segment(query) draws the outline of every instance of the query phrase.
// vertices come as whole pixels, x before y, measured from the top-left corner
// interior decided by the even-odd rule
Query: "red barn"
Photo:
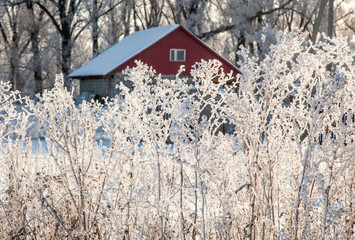
[[[197,62],[202,60],[216,59],[220,61],[225,72],[228,73],[232,70],[236,75],[238,72],[237,68],[227,60],[218,54],[187,30],[179,25],[167,25],[133,33],[81,67],[69,75],[70,78],[76,79],[80,79],[80,93],[86,92],[94,94],[98,96],[113,96],[116,90],[114,86],[120,81],[122,81],[122,72],[127,66],[131,67],[135,66],[134,60],[140,60],[153,68],[164,76],[174,76],[178,71],[181,65],[185,65],[186,71],[181,75],[190,76],[191,67]]]

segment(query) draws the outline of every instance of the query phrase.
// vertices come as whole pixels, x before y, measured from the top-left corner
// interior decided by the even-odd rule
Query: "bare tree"
[[[209,18],[208,14],[211,14],[210,9],[211,4],[211,0],[185,0],[183,1],[167,0],[168,5],[170,10],[172,14],[173,20],[176,24],[180,24],[184,26],[195,34],[198,35],[205,31],[204,27],[207,27],[204,25],[208,25]]]
[[[100,36],[99,20],[104,16],[108,14],[116,8],[122,3],[125,2],[121,0],[119,1],[95,0],[91,0],[93,1],[89,1],[85,2],[87,10],[89,14],[89,16],[88,23],[89,21],[91,27],[92,45],[92,56],[94,57],[98,55],[99,53],[99,34]],[[114,26],[117,27],[115,22]]]
[[[140,23],[136,24],[135,28],[146,29],[153,28],[151,27],[156,27],[162,24],[165,0],[159,0],[161,1],[153,0],[142,0],[138,1],[133,1],[134,18]]]
[[[41,36],[45,23],[43,17],[44,13],[42,10],[38,11],[40,9],[35,9],[35,4],[31,1],[26,1],[26,6],[28,15],[24,24],[27,32],[29,33],[30,37],[31,46],[32,58],[31,66],[28,67],[33,71],[35,84],[34,85],[34,94],[42,93],[43,85],[42,69],[42,65],[41,54],[43,54],[40,49]]]
[[[21,64],[21,58],[29,45],[30,41],[25,38],[24,29],[21,25],[22,11],[21,12],[22,5],[17,1],[8,0],[1,2],[1,16],[0,28],[1,38],[4,45],[6,54],[8,61],[9,66],[8,79],[12,85],[14,89],[22,90],[23,85],[23,81],[20,74]]]
[[[44,12],[49,18],[52,24],[55,28],[59,34],[61,39],[61,70],[66,77],[70,72],[72,61],[72,51],[74,43],[83,31],[89,24],[83,22],[82,12],[83,8],[82,9],[83,0],[57,0],[59,1],[52,0],[48,1],[40,0],[35,0],[34,3],[38,5]],[[68,82],[66,82],[66,86],[70,86]]]

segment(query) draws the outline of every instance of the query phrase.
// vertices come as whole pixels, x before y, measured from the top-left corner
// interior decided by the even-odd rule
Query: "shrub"
[[[72,94],[65,89],[59,77],[53,89],[44,92],[36,103],[27,100],[25,110],[17,112],[14,103],[24,100],[5,83],[0,84],[1,151],[0,238],[61,239],[138,239],[286,239],[351,238],[354,208],[352,201],[354,186],[354,95],[355,89],[353,55],[342,38],[326,39],[318,44],[309,43],[304,34],[295,31],[290,33],[279,33],[277,42],[263,61],[250,57],[245,49],[241,50],[240,74],[235,78],[230,74],[224,74],[217,60],[197,62],[191,73],[192,81],[181,77],[178,72],[175,80],[164,79],[150,67],[137,60],[136,67],[126,70],[127,80],[133,82],[133,90],[120,85],[121,94],[103,104],[85,101],[79,108],[75,106]],[[37,150],[32,147],[32,139],[27,135],[31,116],[35,117],[47,134]],[[227,133],[220,130],[226,123],[234,130]],[[104,139],[98,139],[98,131],[104,131]]]

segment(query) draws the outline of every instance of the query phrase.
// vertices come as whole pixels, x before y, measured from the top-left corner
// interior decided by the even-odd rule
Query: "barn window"
[[[186,50],[184,49],[170,49],[170,61],[185,61],[186,57]]]

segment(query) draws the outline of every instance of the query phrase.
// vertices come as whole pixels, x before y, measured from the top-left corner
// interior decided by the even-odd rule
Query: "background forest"
[[[345,35],[352,38],[355,31],[355,20],[354,5],[351,0],[84,0],[0,0],[0,79],[11,82],[14,89],[22,91],[26,95],[32,96],[54,86],[54,74],[62,72],[65,76],[73,70],[126,36],[135,31],[168,24],[181,24],[233,63],[238,64],[237,50],[242,46],[249,49],[251,54],[262,60],[269,49],[270,45],[275,43],[277,30],[291,30],[296,27],[307,34],[314,43],[319,37],[318,32],[327,32],[328,36]]]

